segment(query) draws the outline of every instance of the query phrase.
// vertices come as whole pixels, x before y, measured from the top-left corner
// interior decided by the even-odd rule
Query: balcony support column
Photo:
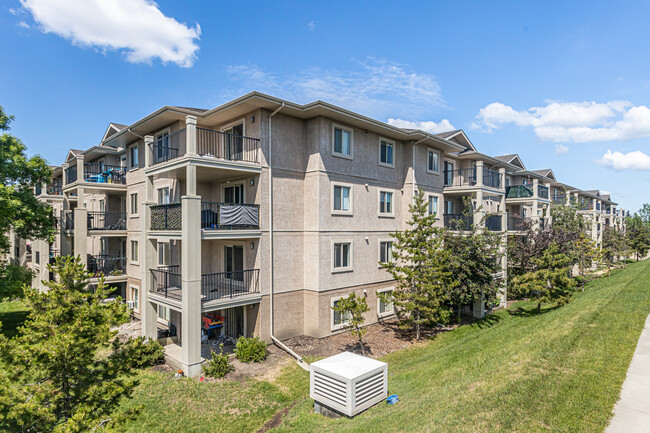
[[[69,168],[69,164],[67,162],[62,164],[62,174],[63,172],[62,179],[62,187],[63,187],[68,183],[67,180],[67,169]]]
[[[191,164],[186,166],[186,194],[189,196],[195,196],[197,189],[197,177],[196,166]]]
[[[83,264],[87,266],[87,247],[88,229],[87,231],[88,223],[88,210],[82,207],[78,207],[74,209],[74,252],[75,256],[80,256]]]
[[[186,154],[189,156],[198,156],[197,145],[197,118],[189,114],[186,118],[186,127],[185,131],[186,135]]]
[[[145,156],[145,167],[147,167],[151,166],[152,162],[154,149],[153,146],[154,141],[154,137],[150,135],[145,135],[143,139],[144,140]]]
[[[153,304],[149,301],[149,294],[154,285],[153,276],[151,270],[157,268],[157,255],[155,239],[149,239],[149,229],[151,217],[150,205],[155,203],[153,201],[154,189],[152,176],[145,176],[145,184],[144,199],[140,206],[141,232],[140,242],[142,246],[141,251],[141,287],[140,294],[141,304],[140,309],[142,328],[142,335],[150,338],[157,339],[157,311]],[[146,155],[150,154],[147,150]]]
[[[476,185],[477,187],[481,187],[484,185],[483,178],[484,169],[484,165],[483,161],[477,161],[476,164]]]
[[[498,188],[504,192],[500,197],[499,211],[500,211],[502,218],[501,225],[502,223],[502,231],[507,232],[508,229],[507,224],[507,218],[508,218],[506,205],[505,184],[506,171],[505,168],[499,168],[499,174],[500,188]]]
[[[201,298],[201,227],[200,223],[201,197],[186,195],[181,198],[182,208],[181,272],[182,288],[181,347],[182,345],[181,358],[182,368],[186,375],[195,376],[201,373]]]
[[[473,224],[479,227],[485,227],[485,222],[482,220],[486,212],[483,208],[483,192],[480,188],[476,193],[476,207],[473,211]]]
[[[533,179],[533,205],[532,203],[533,211],[533,215],[531,216],[534,227],[538,229],[540,225],[540,218],[538,213],[539,199],[539,179]]]
[[[84,172],[85,168],[84,163],[84,155],[78,155],[76,156],[77,166],[76,164],[77,172],[77,181],[80,182],[84,180]]]

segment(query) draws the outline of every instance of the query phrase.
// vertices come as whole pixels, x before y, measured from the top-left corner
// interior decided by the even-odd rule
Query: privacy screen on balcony
[[[257,226],[259,220],[258,215],[259,211],[259,207],[250,206],[228,205],[221,205],[220,210],[220,224],[225,226],[228,225],[236,225]]]

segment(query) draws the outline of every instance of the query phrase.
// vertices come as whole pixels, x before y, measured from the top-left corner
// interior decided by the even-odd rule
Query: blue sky
[[[12,131],[26,143],[31,153],[39,153],[54,164],[60,164],[68,148],[84,148],[98,143],[109,122],[130,123],[167,104],[210,108],[254,89],[302,103],[322,99],[398,125],[414,125],[434,132],[451,127],[464,129],[479,151],[492,155],[519,153],[529,169],[552,168],[559,180],[583,189],[600,189],[611,193],[622,207],[635,210],[650,199],[647,193],[650,186],[650,59],[648,55],[650,6],[647,2],[466,1],[394,2],[257,2],[110,0],[5,0],[0,7],[0,38],[3,42],[3,61],[0,67],[0,105],[16,116]]]

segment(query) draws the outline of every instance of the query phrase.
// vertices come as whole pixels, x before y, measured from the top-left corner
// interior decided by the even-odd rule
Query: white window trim
[[[427,193],[426,198],[427,196],[427,211],[428,209],[431,196],[432,197],[436,197],[437,199],[437,208],[435,214],[436,218],[439,219],[444,212],[444,199],[442,195],[434,193]],[[441,204],[443,208],[443,212],[440,211],[440,210]]]
[[[426,163],[426,167],[427,173],[433,174],[440,175],[442,171],[442,167],[440,166],[444,163],[443,162],[442,156],[440,151],[434,148],[428,147],[427,150]],[[434,152],[434,153],[438,154],[438,170],[430,170],[429,167],[429,154],[430,152]]]
[[[131,291],[135,288],[138,292],[138,299],[134,307],[134,311],[139,312],[140,308],[140,297],[141,293],[140,291],[140,287],[136,285],[130,284],[129,287]],[[131,298],[131,301],[133,301],[133,298]]]
[[[331,250],[330,254],[331,264],[331,273],[339,273],[352,272],[354,267],[354,248],[352,239],[336,239],[331,241]],[[342,244],[346,243],[350,245],[349,252],[349,266],[336,268],[334,255],[335,255],[335,244]]]
[[[164,245],[167,244],[169,249],[169,255],[168,259],[171,264],[171,243],[168,241],[158,241],[157,244],[157,265],[160,267],[165,266],[169,266],[169,264],[161,263],[160,260],[160,249],[162,245],[164,249]]]
[[[353,159],[354,153],[354,130],[339,124],[332,124],[332,130],[331,150],[332,156],[338,157],[346,159]],[[344,153],[335,152],[335,129],[337,128],[350,133],[350,155],[342,154]]]
[[[341,299],[346,299],[349,295],[345,296],[340,296],[331,298],[330,303],[330,314],[331,318],[330,319],[331,331],[337,331],[346,328],[346,327],[349,323],[349,319],[346,321],[342,321],[340,324],[336,325],[334,323],[334,309],[333,309],[335,302]]]
[[[394,239],[392,238],[379,238],[377,243],[378,247],[378,259],[377,257],[378,264],[378,268],[382,268],[381,263],[381,244],[384,242],[389,242],[394,243]],[[392,251],[392,245],[391,247],[391,253]]]
[[[220,127],[220,132],[223,132],[228,129],[232,128],[241,124],[242,126],[242,135],[246,137],[246,124],[245,120],[247,118],[243,117],[239,119],[229,123]]]
[[[395,154],[396,150],[396,145],[395,141],[386,138],[380,137],[378,141],[378,162],[379,166],[390,168],[395,168],[395,164],[396,156]],[[392,164],[382,162],[381,159],[381,145],[382,141],[392,145],[393,152],[392,155]]]
[[[379,218],[395,218],[395,199],[396,195],[394,190],[384,189],[378,189],[377,198],[377,210]],[[389,213],[386,212],[382,213],[381,210],[381,193],[391,193],[391,212]]]
[[[165,189],[169,190],[168,191],[169,197],[169,203],[167,204],[171,204],[172,202],[172,190],[170,186],[163,186],[156,188],[156,196],[157,204],[160,205],[165,203],[159,203],[160,196],[160,192]]]
[[[137,142],[133,144],[128,146],[127,162],[129,171],[134,171],[140,169],[140,165],[139,144]],[[133,148],[137,149],[136,150],[136,154],[138,155],[138,164],[137,166],[133,166],[132,156],[131,158],[132,153],[131,153]]]
[[[166,133],[168,134],[168,138],[171,134],[171,128],[169,127],[167,127],[155,132],[153,136],[154,138],[154,143],[152,144],[156,144],[159,135]]]
[[[243,203],[246,203],[246,183],[245,181],[241,181],[239,182],[223,183],[221,186],[221,199],[220,201],[225,203],[225,190],[227,187],[231,187],[241,185],[242,187],[242,197]]]
[[[139,265],[140,250],[139,239],[130,239],[129,242],[130,263],[130,264]],[[137,242],[137,260],[133,260],[133,242]]]
[[[244,271],[248,269],[247,265],[246,242],[234,242],[234,241],[223,245],[222,253],[223,255],[223,259],[221,264],[222,268],[222,272],[226,272],[226,258],[225,249],[229,247],[242,247],[243,251],[243,261],[242,266]]]
[[[156,313],[157,322],[168,326],[171,321],[171,313],[172,309],[165,305],[159,304],[157,304]],[[164,319],[159,316],[159,308],[162,307],[167,308],[167,311],[169,315],[169,320]]]
[[[354,189],[352,184],[337,182],[331,182],[331,211],[332,215],[353,215],[353,210],[354,198],[353,200],[354,193]],[[334,210],[334,198],[335,196],[334,191],[336,186],[350,188],[350,196],[349,201],[350,203],[349,210],[345,211],[346,210]]]
[[[378,318],[382,318],[394,315],[395,313],[394,304],[395,303],[391,302],[392,309],[389,311],[382,313],[380,313],[380,305],[381,301],[378,295],[381,293],[389,292],[394,292],[395,288],[396,287],[390,286],[392,287],[381,288],[383,289],[377,289],[376,293],[377,295],[377,314]],[[332,318],[332,322],[333,324],[333,320]]]
[[[139,206],[140,208],[139,192],[135,192],[129,193],[129,201],[128,206],[129,216],[130,218],[134,218],[139,217]],[[133,211],[133,200],[132,196],[136,195],[137,204],[135,213],[131,212]]]

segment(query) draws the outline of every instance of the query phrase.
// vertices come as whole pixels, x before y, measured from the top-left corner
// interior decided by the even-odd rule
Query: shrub
[[[136,337],[128,340],[124,345],[117,356],[121,357],[122,361],[134,368],[142,368],[162,363],[164,359],[164,348],[158,341],[145,337]]]
[[[222,378],[229,372],[233,370],[233,366],[231,365],[230,360],[228,355],[223,353],[223,343],[220,346],[220,353],[217,354],[215,351],[211,351],[211,358],[207,361],[203,367],[203,370],[206,376],[217,378]]]
[[[250,337],[240,336],[237,340],[235,351],[236,356],[240,361],[248,363],[251,362],[261,362],[265,360],[267,356],[267,344],[259,339],[259,337]]]

